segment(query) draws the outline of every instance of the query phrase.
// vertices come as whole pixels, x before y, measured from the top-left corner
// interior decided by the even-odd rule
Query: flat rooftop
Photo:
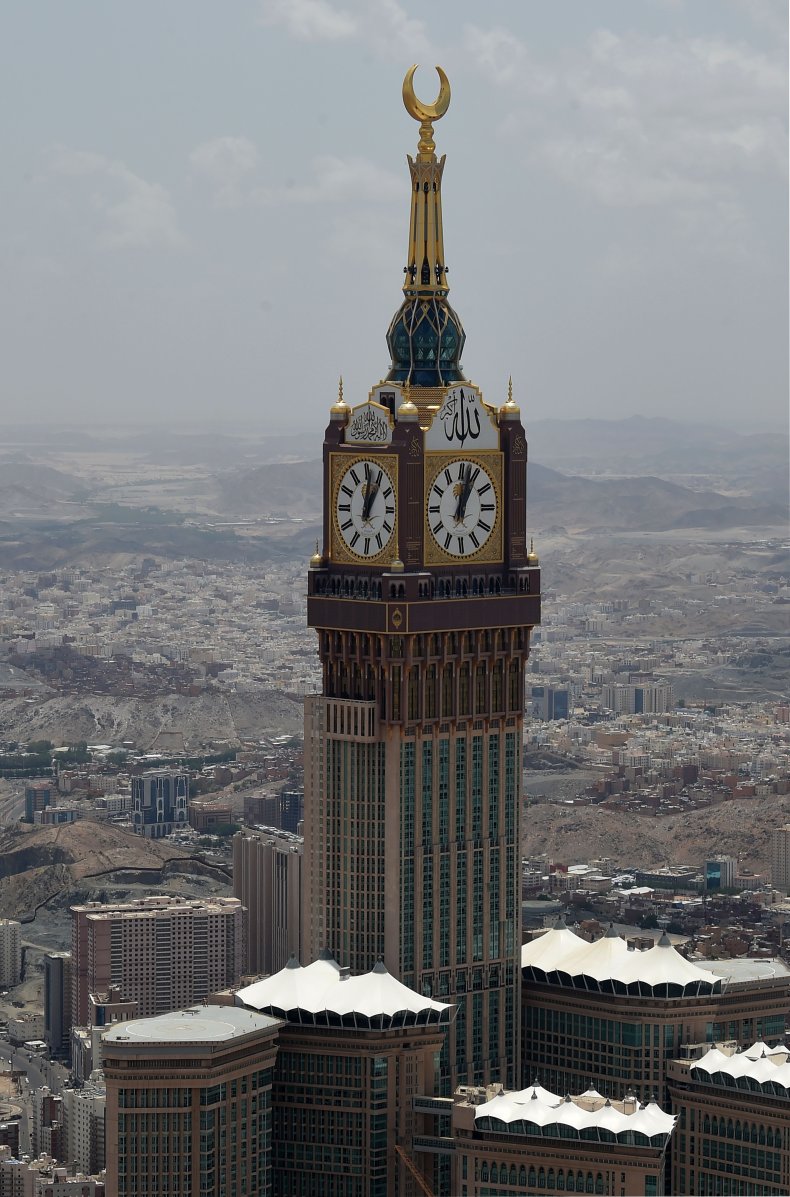
[[[201,1005],[156,1016],[117,1022],[104,1032],[102,1039],[105,1044],[123,1043],[132,1046],[174,1044],[211,1044],[218,1045],[259,1032],[270,1031],[280,1025],[280,1020],[243,1008],[232,1006]]]
[[[709,960],[695,959],[694,963],[696,967],[710,972],[726,981],[744,983],[770,979],[783,979],[790,978],[790,968],[779,958],[755,959],[742,957],[733,959],[713,959]]]

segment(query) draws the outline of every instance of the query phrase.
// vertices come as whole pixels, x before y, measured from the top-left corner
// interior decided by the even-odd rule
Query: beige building
[[[785,894],[790,893],[790,823],[773,830],[771,879],[773,888]]]
[[[233,893],[247,910],[247,952],[245,972],[251,975],[268,975],[284,967],[291,956],[301,957],[301,898],[303,838],[278,829],[257,827],[241,829],[233,838]]]
[[[279,1021],[249,1010],[219,1005],[205,1005],[113,1025],[103,1037],[104,1068],[107,1090],[107,1197],[198,1197],[262,1197],[269,1192],[271,1141],[271,1087]]]
[[[733,1044],[699,1045],[695,1058],[675,1061],[669,1065],[669,1086],[674,1110],[679,1118],[673,1153],[673,1192],[680,1194],[752,1194],[786,1196],[790,1189],[790,1054],[785,1044],[772,1048],[760,1041],[739,1052]]]
[[[96,1174],[103,1170],[105,1165],[105,1129],[106,1091],[101,1074],[97,1074],[79,1088],[64,1087],[61,1091],[61,1154],[63,1161],[87,1174]]]
[[[666,1154],[676,1120],[653,1102],[642,1104],[634,1097],[610,1101],[592,1088],[573,1098],[552,1093],[535,1084],[520,1092],[503,1092],[499,1085],[482,1088],[463,1087],[456,1092],[453,1108],[454,1170],[452,1193],[460,1197],[488,1197],[492,1194],[540,1193],[550,1197],[569,1192],[605,1194],[609,1197],[663,1197]]]
[[[19,983],[21,976],[22,953],[21,940],[21,924],[15,920],[3,918],[0,922],[0,988],[11,988]]]
[[[46,1153],[34,1160],[14,1158],[9,1147],[2,1145],[0,1149],[0,1197],[105,1197],[106,1191],[104,1176],[88,1176],[80,1172],[72,1172]]]
[[[86,1026],[90,1017],[89,995],[117,989],[124,999],[136,1001],[142,1017],[177,1009],[206,998],[212,991],[226,987],[243,973],[245,950],[245,911],[237,898],[187,899],[169,896],[153,896],[117,905],[93,903],[72,907],[72,1025]]]

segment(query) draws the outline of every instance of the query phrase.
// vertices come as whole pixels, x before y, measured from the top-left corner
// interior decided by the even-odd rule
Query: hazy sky
[[[285,430],[308,419],[322,426],[342,371],[349,400],[359,402],[388,369],[385,329],[401,298],[410,196],[405,154],[415,152],[418,128],[403,108],[399,89],[407,66],[417,61],[416,93],[431,101],[438,90],[434,63],[446,68],[454,91],[449,113],[436,127],[437,152],[448,154],[444,180],[445,245],[454,305],[467,329],[464,369],[490,400],[503,401],[509,373],[526,417],[642,414],[780,425],[787,411],[787,41],[785,0],[436,0],[133,0],[5,0],[0,18],[2,354],[0,418],[61,420],[264,419]]]

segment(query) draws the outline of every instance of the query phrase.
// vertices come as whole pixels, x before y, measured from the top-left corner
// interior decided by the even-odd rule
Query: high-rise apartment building
[[[133,832],[151,838],[160,838],[188,825],[189,775],[173,770],[153,770],[131,778],[132,811],[131,816]]]
[[[271,1192],[271,1086],[279,1021],[249,1010],[215,1005],[204,1005],[113,1025],[103,1036],[103,1063],[107,1092],[106,1132],[107,1197],[241,1197],[264,1197]]]
[[[0,922],[0,987],[9,988],[18,985],[21,978],[22,958],[21,925],[17,920],[2,918]]]
[[[285,966],[291,956],[301,957],[301,901],[303,842],[300,837],[272,828],[243,828],[233,838],[233,891],[247,911],[247,952],[244,972],[253,975],[270,974]]]
[[[304,953],[311,960],[325,947],[354,972],[367,972],[379,958],[404,985],[458,1008],[442,1053],[441,1072],[446,1092],[455,1081],[516,1083],[519,1030],[519,817],[525,668],[532,629],[540,617],[540,571],[526,534],[527,442],[512,388],[499,405],[490,404],[461,371],[464,328],[448,301],[441,190],[444,160],[436,157],[432,125],[447,109],[450,88],[442,71],[439,101],[428,106],[415,99],[411,70],[403,85],[407,110],[421,122],[417,158],[409,159],[411,211],[403,300],[386,333],[392,367],[362,402],[348,406],[341,392],[324,437],[324,544],[310,561],[307,622],[318,630],[322,694],[306,700]]]
[[[53,803],[56,790],[53,782],[49,780],[34,780],[27,783],[25,787],[25,819],[32,824],[36,812],[42,811]]]
[[[72,1024],[83,1027],[89,1022],[90,995],[117,989],[123,998],[136,1001],[142,1017],[173,1010],[204,999],[214,990],[224,988],[242,973],[245,954],[245,911],[237,898],[185,899],[168,895],[149,897],[117,905],[94,902],[72,907]]]
[[[53,952],[45,954],[44,961],[44,1037],[53,1056],[68,1055],[71,1024],[71,959],[69,953]]]
[[[605,684],[602,688],[602,706],[616,714],[644,714],[665,712],[672,709],[673,699],[673,692],[671,684],[657,681],[643,681],[639,683],[615,684]]]
[[[771,882],[774,888],[785,894],[790,891],[790,823],[773,829]]]

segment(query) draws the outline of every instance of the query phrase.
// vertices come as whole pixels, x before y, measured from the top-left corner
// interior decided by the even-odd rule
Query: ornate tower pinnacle
[[[417,68],[413,65],[406,74],[403,85],[403,98],[406,109],[413,118],[420,121],[420,136],[416,161],[408,156],[412,187],[408,258],[405,274],[404,291],[407,296],[437,294],[445,297],[449,289],[447,282],[443,243],[441,185],[445,156],[437,161],[433,136],[433,123],[446,113],[450,100],[450,86],[444,71],[437,66],[440,82],[439,96],[434,104],[426,104],[418,100],[414,92],[413,77]]]
[[[407,71],[403,85],[403,99],[407,112],[421,124],[417,158],[407,157],[411,180],[411,205],[407,264],[404,268],[404,301],[389,328],[386,338],[393,358],[388,380],[403,383],[408,380],[415,388],[434,389],[463,380],[459,358],[465,337],[460,321],[446,300],[449,291],[443,241],[441,186],[445,157],[436,158],[432,124],[446,114],[450,101],[450,84],[442,68],[437,66],[440,88],[436,102],[429,104],[418,99],[414,90],[413,78],[417,68],[415,64]],[[436,402],[436,397],[425,395],[425,400]],[[415,395],[416,405],[421,406],[420,397]]]

